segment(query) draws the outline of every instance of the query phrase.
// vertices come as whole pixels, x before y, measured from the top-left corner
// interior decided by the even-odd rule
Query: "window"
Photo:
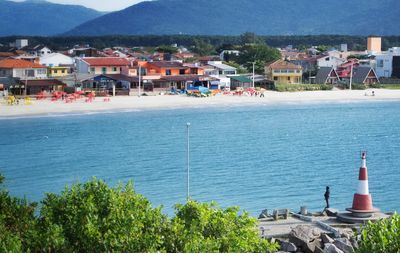
[[[117,67],[113,67],[113,71],[116,72],[117,71]]]
[[[292,79],[289,77],[287,77],[287,80],[290,81]]]
[[[102,74],[106,74],[107,70],[107,68],[106,67],[102,67]]]
[[[180,69],[179,72],[180,75],[184,75],[185,73],[185,69]]]
[[[330,59],[330,57],[326,57],[325,60],[325,61],[329,61]]]
[[[58,70],[54,70],[54,73],[57,74],[58,72]]]
[[[65,70],[62,70],[63,75],[65,72]]]
[[[277,81],[278,79],[278,77],[274,77],[274,80]]]
[[[90,70],[90,72],[94,73],[95,72],[95,68],[93,67],[91,67]]]
[[[381,67],[381,69],[384,65],[384,61],[382,60],[378,60],[377,67]]]
[[[165,71],[165,75],[168,75],[166,76],[171,75],[171,71],[172,70],[168,69]]]

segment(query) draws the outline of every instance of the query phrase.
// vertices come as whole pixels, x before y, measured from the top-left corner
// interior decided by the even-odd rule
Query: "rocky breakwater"
[[[292,229],[289,235],[288,240],[278,240],[281,246],[279,253],[288,252],[319,253],[350,253],[355,252],[358,248],[358,243],[355,237],[354,232],[350,229],[343,229],[338,231],[340,232],[335,234],[331,233],[326,233],[320,229],[314,226],[306,225],[299,225]]]

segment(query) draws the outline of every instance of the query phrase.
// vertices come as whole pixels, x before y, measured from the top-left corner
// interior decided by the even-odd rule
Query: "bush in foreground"
[[[257,221],[246,213],[239,213],[239,209],[235,207],[224,209],[220,208],[215,204],[206,204],[190,201],[184,205],[176,205],[176,216],[170,219],[161,212],[161,208],[153,208],[147,199],[134,191],[132,183],[111,188],[101,180],[94,179],[84,184],[75,184],[67,188],[59,194],[48,194],[42,202],[39,215],[35,216],[36,204],[10,196],[6,190],[0,189],[0,252],[173,252],[270,252],[275,250],[279,247],[259,238],[256,226]],[[0,174],[0,187],[3,180]]]
[[[377,252],[394,253],[400,253],[400,215],[394,214],[391,218],[387,219],[383,219],[375,223],[369,222],[366,226],[362,228],[361,233],[361,240],[360,247],[358,251],[360,253],[373,253]]]

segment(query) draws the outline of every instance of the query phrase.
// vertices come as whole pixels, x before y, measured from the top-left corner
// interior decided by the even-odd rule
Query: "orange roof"
[[[91,66],[125,66],[130,65],[130,61],[129,60],[125,58],[113,57],[92,57],[88,58],[83,58],[83,60]]]
[[[17,59],[3,59],[5,60],[0,60],[0,68],[6,69],[23,68],[46,68],[46,67],[37,63],[34,63],[29,61]]]

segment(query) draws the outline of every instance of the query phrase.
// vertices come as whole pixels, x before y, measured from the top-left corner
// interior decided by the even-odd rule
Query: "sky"
[[[132,5],[144,1],[142,0],[46,0],[49,2],[64,4],[69,4],[82,5],[89,8],[95,9],[101,11],[114,11],[123,9]],[[13,0],[18,2],[22,2],[24,0]]]

